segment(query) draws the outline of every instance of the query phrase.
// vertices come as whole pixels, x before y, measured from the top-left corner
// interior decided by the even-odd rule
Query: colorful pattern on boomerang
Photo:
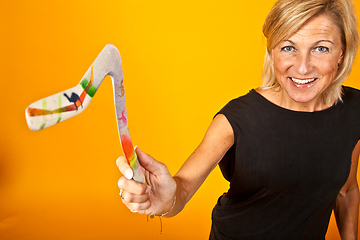
[[[145,179],[143,171],[138,161],[130,136],[128,127],[123,76],[120,54],[115,46],[109,44],[102,50],[77,86],[59,93],[34,102],[24,111],[29,128],[34,131],[46,128],[79,114],[88,106],[95,94],[104,78],[108,75],[112,78],[117,122],[120,140],[124,154],[130,165],[134,171],[134,180],[145,183]]]

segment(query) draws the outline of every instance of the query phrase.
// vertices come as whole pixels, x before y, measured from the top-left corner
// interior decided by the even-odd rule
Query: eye
[[[282,47],[281,50],[281,51],[290,52],[295,50],[296,49],[292,46],[284,46],[286,47]]]
[[[321,52],[328,52],[329,50],[329,48],[323,46],[319,46],[315,48],[316,51]]]

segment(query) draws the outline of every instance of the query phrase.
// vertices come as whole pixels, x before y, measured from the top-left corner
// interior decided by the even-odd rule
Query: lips
[[[302,85],[308,84],[313,82],[317,79],[315,78],[307,79],[303,79],[291,78],[290,76],[290,78],[294,83]]]

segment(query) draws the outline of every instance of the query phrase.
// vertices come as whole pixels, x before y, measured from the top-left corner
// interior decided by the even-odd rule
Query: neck
[[[305,103],[293,101],[287,94],[287,93],[281,90],[277,89],[267,89],[257,88],[256,91],[268,100],[274,104],[286,109],[294,111],[308,112],[312,112],[319,111],[329,108],[330,106],[326,104],[322,97],[317,98],[310,102]]]
[[[283,108],[295,111],[307,112],[311,112],[320,111],[326,109],[330,107],[325,102],[322,97],[317,98],[312,101],[304,103],[302,102],[297,102],[291,99],[290,99],[288,95],[282,91],[278,91],[279,95],[277,98],[277,102],[274,104],[276,104]]]

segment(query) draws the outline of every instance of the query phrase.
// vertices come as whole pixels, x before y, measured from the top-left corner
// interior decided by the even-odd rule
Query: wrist
[[[154,216],[163,217],[165,216],[173,210],[176,204],[176,194],[174,198],[174,199],[170,208],[170,209],[165,212],[164,212],[160,214],[150,214],[150,218],[154,218]]]
[[[176,205],[176,194],[173,201],[173,202],[169,210],[161,214],[157,214],[154,216],[163,217],[169,213],[173,210],[175,205]]]

